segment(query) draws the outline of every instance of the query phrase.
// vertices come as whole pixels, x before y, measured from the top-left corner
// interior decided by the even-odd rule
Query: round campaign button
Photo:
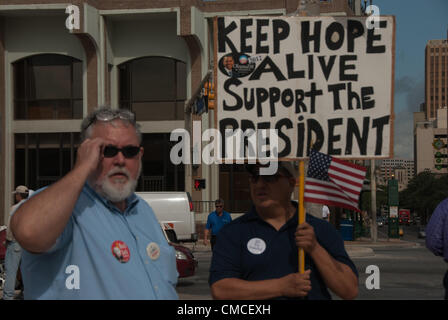
[[[128,262],[130,258],[130,251],[128,247],[123,241],[117,240],[118,241],[114,241],[111,247],[112,253],[113,255],[119,262],[124,263]]]
[[[152,242],[148,244],[146,250],[149,257],[153,260],[155,260],[159,258],[160,254],[160,249],[157,243],[153,242]]]
[[[265,241],[259,238],[253,238],[247,242],[247,249],[253,254],[257,255],[262,253],[264,252],[266,248],[266,244]]]

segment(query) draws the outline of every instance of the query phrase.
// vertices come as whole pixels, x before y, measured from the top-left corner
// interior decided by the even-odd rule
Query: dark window
[[[149,120],[153,121],[166,120],[184,120],[184,106],[186,98],[186,67],[185,63],[174,59],[162,57],[146,57],[132,60],[118,66],[119,69],[120,107],[130,109],[136,113],[138,120]]]
[[[35,190],[53,183],[68,173],[73,167],[76,161],[76,152],[80,142],[80,133],[33,133],[15,134],[15,185],[26,185]],[[185,170],[183,165],[175,165],[171,163],[169,156],[171,148],[177,142],[170,142],[168,132],[158,134],[143,134],[142,146],[145,150],[142,160],[142,171],[136,191],[185,191]]]
[[[184,179],[185,173],[184,165],[174,165],[170,160],[170,150],[177,142],[170,141],[170,133],[158,133],[154,134],[143,134],[142,141],[142,145],[144,148],[144,152],[142,160],[142,171],[137,189],[139,191],[185,191],[185,183]]]
[[[23,134],[15,134],[15,185],[26,185],[34,190],[53,183],[66,174],[73,168],[76,158],[76,152],[80,138],[79,133],[27,133]]]
[[[43,54],[21,59],[13,64],[14,90],[14,101],[15,119],[19,120],[30,119],[82,119],[82,113],[83,84],[82,77],[82,62],[72,57],[54,54]]]

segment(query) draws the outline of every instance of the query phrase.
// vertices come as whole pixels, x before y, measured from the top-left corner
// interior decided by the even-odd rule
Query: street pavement
[[[374,249],[383,248],[403,248],[420,247],[423,245],[421,243],[414,241],[408,241],[400,239],[389,239],[385,238],[379,239],[374,242],[369,238],[360,238],[355,241],[345,241],[344,244],[348,255],[352,258],[365,257],[374,256]]]

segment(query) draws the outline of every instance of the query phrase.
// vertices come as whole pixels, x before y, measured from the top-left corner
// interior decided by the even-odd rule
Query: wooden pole
[[[371,173],[370,178],[371,200],[371,210],[372,214],[371,229],[371,238],[373,242],[377,242],[378,235],[377,234],[377,217],[376,196],[376,183],[375,164],[375,160],[371,158]]]
[[[304,171],[304,161],[300,159],[299,164],[299,192],[298,201],[299,199],[298,208],[298,223],[299,225],[305,222],[305,218],[304,197],[305,178]],[[305,254],[303,248],[299,248],[298,253],[298,259],[299,273],[303,274],[305,272],[304,267],[305,269]]]

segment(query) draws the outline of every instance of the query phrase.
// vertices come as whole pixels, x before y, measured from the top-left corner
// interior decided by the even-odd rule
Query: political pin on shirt
[[[128,247],[123,241],[118,240],[113,242],[111,248],[113,256],[119,261],[119,262],[124,263],[128,262],[130,258],[130,251]]]
[[[249,240],[247,244],[247,248],[249,252],[256,255],[260,254],[264,252],[266,248],[266,244],[265,241],[259,238],[253,238]]]
[[[148,255],[151,259],[152,260],[156,260],[159,258],[160,254],[160,249],[157,243],[153,242],[152,242],[148,244],[146,250]]]

